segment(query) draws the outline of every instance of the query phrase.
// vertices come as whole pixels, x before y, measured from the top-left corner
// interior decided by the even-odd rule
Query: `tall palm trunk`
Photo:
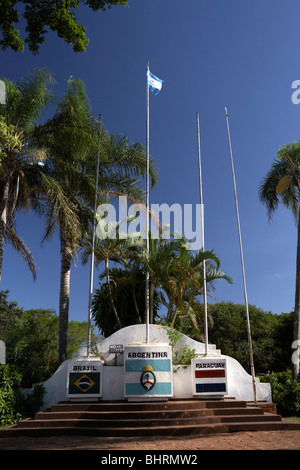
[[[300,207],[298,213],[298,228],[297,245],[296,268],[296,275],[295,298],[294,321],[294,337],[293,337],[296,350],[299,350],[300,346]],[[299,357],[300,356],[296,355],[297,359],[294,364],[294,377],[296,380],[299,376]]]
[[[67,244],[62,235],[61,240],[61,263],[60,286],[59,313],[59,365],[67,359],[67,335],[68,331],[69,309],[70,287],[71,256]]]
[[[105,260],[105,267],[107,283],[109,296],[110,302],[115,316],[116,322],[117,320],[118,328],[121,329],[122,327],[122,325],[117,311],[114,303],[112,293],[110,281],[109,276],[109,262],[108,258],[106,259]]]

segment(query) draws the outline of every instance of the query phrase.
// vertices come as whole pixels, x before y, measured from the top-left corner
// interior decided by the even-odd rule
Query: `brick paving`
[[[285,430],[281,431],[265,431],[243,432],[236,432],[228,434],[220,434],[205,436],[177,438],[127,438],[80,436],[23,437],[16,437],[0,438],[0,450],[93,450],[118,451],[122,450],[131,451],[161,451],[220,450],[300,450],[300,430]]]

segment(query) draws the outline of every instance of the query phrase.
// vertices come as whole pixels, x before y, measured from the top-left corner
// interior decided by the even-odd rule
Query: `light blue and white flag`
[[[136,397],[168,397],[173,395],[173,379],[172,356],[172,348],[168,345],[155,344],[143,344],[135,346],[125,346],[124,351],[124,391],[125,397],[131,398]]]
[[[154,94],[157,95],[162,88],[162,86],[163,80],[160,79],[154,75],[150,72],[149,67],[147,70],[147,82],[149,87]]]

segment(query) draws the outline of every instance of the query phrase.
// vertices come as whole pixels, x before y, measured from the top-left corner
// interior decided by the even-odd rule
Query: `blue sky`
[[[214,294],[218,301],[244,302],[242,276],[232,178],[224,106],[228,109],[237,186],[248,296],[249,303],[274,313],[289,312],[294,306],[296,247],[296,228],[291,214],[282,207],[269,224],[265,208],[258,199],[258,187],[281,146],[300,137],[300,107],[291,102],[292,82],[300,79],[299,48],[299,20],[300,8],[298,0],[226,0],[190,0],[184,3],[177,0],[129,0],[129,8],[116,7],[104,13],[94,13],[84,6],[78,9],[77,20],[86,26],[90,42],[86,53],[74,54],[71,47],[51,33],[46,36],[46,42],[36,57],[29,53],[0,52],[0,75],[16,81],[34,67],[49,67],[56,80],[55,92],[62,94],[71,75],[85,82],[95,117],[102,113],[104,123],[110,132],[125,133],[134,141],[146,142],[146,62],[150,60],[150,71],[165,81],[159,95],[150,97],[150,151],[159,169],[159,183],[150,196],[150,203],[198,204],[199,198],[196,112],[200,115],[202,169],[205,212],[205,247],[213,250],[220,256],[222,269],[234,279],[234,285],[221,281],[216,282]],[[1,289],[10,289],[10,298],[25,308],[52,308],[58,311],[60,263],[59,243],[57,236],[42,246],[43,223],[31,214],[18,214],[16,228],[34,255],[39,275],[34,283],[28,269],[18,254],[6,244]],[[70,319],[82,321],[88,318],[89,266],[82,267],[79,259],[76,267],[71,270]],[[98,281],[95,271],[95,287]]]

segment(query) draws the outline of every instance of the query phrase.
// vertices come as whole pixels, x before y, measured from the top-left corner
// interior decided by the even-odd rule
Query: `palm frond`
[[[262,180],[259,186],[259,197],[261,201],[266,207],[269,221],[271,220],[273,215],[280,203],[291,209],[296,221],[298,217],[300,182],[299,174],[300,156],[300,146],[298,142],[292,142],[282,147],[277,153],[277,157],[272,164],[270,169]]]
[[[68,197],[57,180],[55,178],[42,174],[43,183],[45,188],[45,191],[50,208],[48,208],[47,221],[47,227],[48,235],[52,233],[55,223],[58,223],[65,237],[74,243],[78,236],[80,224],[77,213],[77,209],[73,202]]]
[[[23,240],[19,236],[16,232],[14,226],[11,224],[7,224],[5,228],[5,234],[6,238],[17,252],[21,255],[24,260],[29,268],[32,274],[34,280],[36,280],[36,271],[35,262],[31,252],[30,251]]]

